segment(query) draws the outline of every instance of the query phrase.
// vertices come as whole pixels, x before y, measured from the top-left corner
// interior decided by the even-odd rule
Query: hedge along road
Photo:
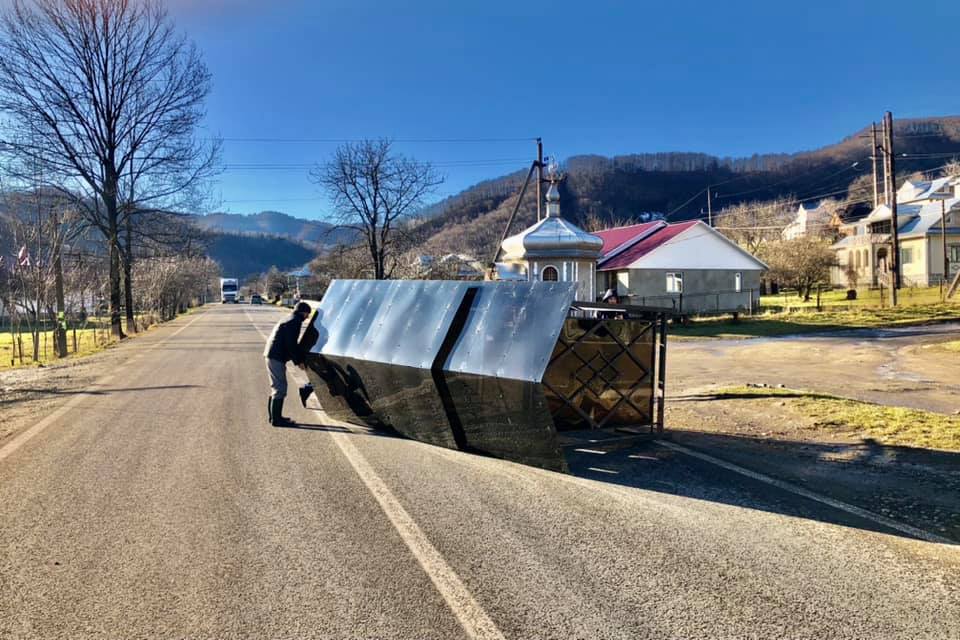
[[[857,517],[698,460],[653,447],[607,454],[578,452],[572,462],[582,477],[561,475],[333,425],[319,413],[287,403],[300,429],[271,428],[265,424],[266,375],[261,355],[264,335],[281,315],[271,308],[214,307],[131,361],[0,460],[0,636],[49,638],[94,636],[209,637],[239,636],[425,638],[479,637],[536,638],[785,637],[947,637],[960,634],[960,561],[956,547],[911,539]]]

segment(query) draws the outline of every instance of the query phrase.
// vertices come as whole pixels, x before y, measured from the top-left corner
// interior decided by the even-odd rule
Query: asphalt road
[[[51,417],[37,416],[38,427],[16,442],[0,444],[0,638],[140,637],[407,638],[939,638],[960,637],[960,547],[920,541],[828,506],[654,445],[609,453],[573,452],[574,475],[562,475],[332,425],[319,413],[288,403],[288,411],[304,428],[272,428],[265,423],[266,374],[261,355],[264,335],[280,315],[270,307],[218,306],[130,343],[132,359],[104,375],[112,376]]]

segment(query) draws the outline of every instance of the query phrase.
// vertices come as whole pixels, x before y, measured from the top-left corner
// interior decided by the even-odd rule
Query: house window
[[[948,248],[949,262],[953,265],[960,263],[960,245],[953,244],[955,245],[949,245]]]
[[[913,252],[913,248],[901,248],[900,253],[901,264],[909,264],[912,262]]]
[[[742,272],[735,272],[735,292],[738,293],[742,291]]]
[[[543,268],[541,275],[541,279],[546,282],[549,281],[553,282],[558,281],[558,272],[556,268],[552,266],[547,266]]]
[[[855,254],[855,268],[860,269],[862,265],[861,264],[861,253],[862,252],[858,251]]]
[[[683,274],[679,272],[666,273],[666,291],[669,293],[683,293]]]

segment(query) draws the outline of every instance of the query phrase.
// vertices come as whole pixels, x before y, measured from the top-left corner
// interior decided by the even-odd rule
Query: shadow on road
[[[790,390],[774,388],[756,388],[748,392],[719,392],[691,393],[673,396],[669,398],[670,402],[694,402],[714,400],[755,400],[767,398],[785,399],[790,398],[825,399],[836,399],[837,396],[825,393],[806,391]]]
[[[668,440],[750,470],[960,543],[960,454],[954,453],[883,445],[869,438],[858,443],[815,443],[753,438],[689,431],[673,431]],[[918,537],[721,467],[660,445],[654,441],[620,449],[604,450],[601,444],[568,449],[567,459],[572,475],[615,484],[738,506],[910,538]]]
[[[29,400],[35,400],[37,395],[64,396],[82,395],[91,396],[106,396],[116,393],[139,392],[145,391],[179,389],[199,388],[203,385],[185,384],[179,385],[164,385],[137,387],[69,390],[36,388],[16,388],[17,393],[24,395],[22,397],[0,400],[0,406],[12,404]]]
[[[314,424],[306,423],[291,423],[293,424],[281,425],[274,425],[275,428],[304,430],[328,432],[347,433],[353,433],[350,429],[344,427],[333,425]]]

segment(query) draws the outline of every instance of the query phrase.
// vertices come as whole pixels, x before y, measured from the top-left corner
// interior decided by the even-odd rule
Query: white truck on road
[[[220,278],[221,300],[222,303],[234,303],[238,302],[238,280],[235,278]]]

